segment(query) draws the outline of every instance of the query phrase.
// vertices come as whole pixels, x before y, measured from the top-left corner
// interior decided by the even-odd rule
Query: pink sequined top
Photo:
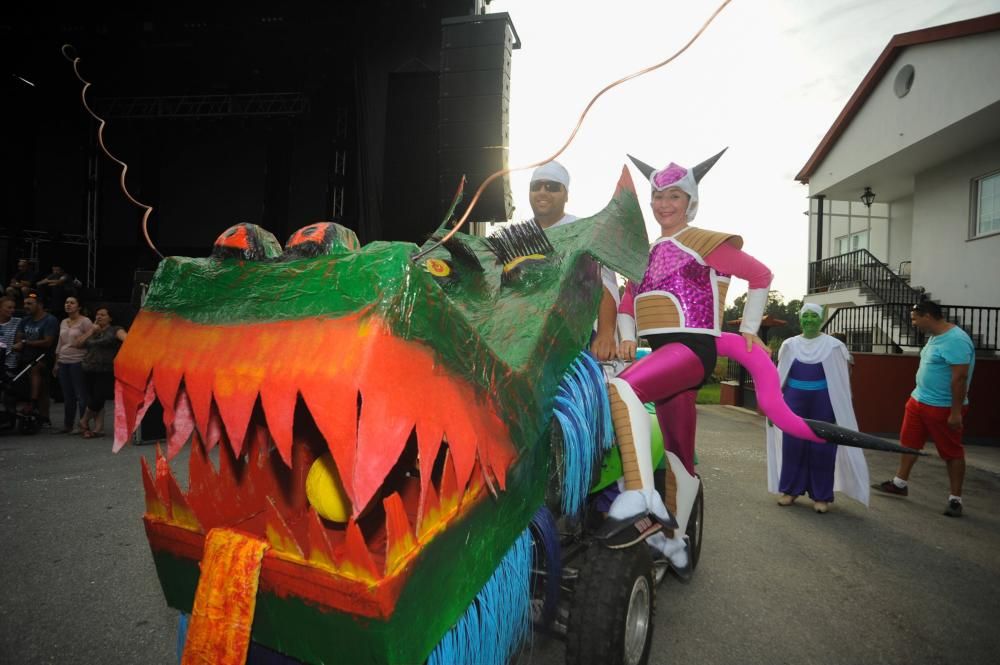
[[[718,336],[721,332],[721,306],[732,275],[748,280],[750,288],[768,288],[773,277],[768,268],[748,254],[728,243],[721,243],[704,258],[672,236],[658,239],[651,248],[648,266],[642,281],[637,287],[631,282],[627,287],[618,312],[637,318],[639,335],[685,332],[703,333]],[[642,310],[643,299],[655,314],[636,315],[637,308]],[[668,299],[669,316],[656,313]]]

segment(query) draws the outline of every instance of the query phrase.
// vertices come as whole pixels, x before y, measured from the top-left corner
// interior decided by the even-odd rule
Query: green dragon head
[[[636,279],[645,268],[647,238],[632,181],[624,168],[612,201],[599,215],[547,231],[512,229],[491,240],[460,234],[413,260],[418,248],[409,243],[375,242],[360,248],[352,232],[333,224],[311,224],[292,235],[285,247],[254,225],[236,225],[221,235],[210,258],[166,258],[158,268],[146,301],[116,361],[116,447],[123,445],[155,398],[163,406],[168,448],[152,470],[143,464],[146,501],[145,525],[162,585],[170,606],[189,612],[211,571],[207,542],[214,529],[261,545],[252,639],[304,660],[319,662],[421,662],[466,607],[544,499],[553,403],[562,374],[588,341],[600,296],[599,262]],[[167,460],[191,445],[187,491],[173,478]],[[216,581],[223,596],[237,574],[230,572]]]

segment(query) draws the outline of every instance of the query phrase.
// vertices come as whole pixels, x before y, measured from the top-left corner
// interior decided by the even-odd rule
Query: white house
[[[893,36],[796,178],[809,187],[809,301],[829,306],[832,316],[828,330],[845,332],[856,351],[914,353],[921,343],[908,323],[908,308],[923,296],[943,305],[948,316],[971,332],[981,353],[991,356],[997,348],[1000,325],[1000,13]],[[867,191],[870,206],[861,200]]]

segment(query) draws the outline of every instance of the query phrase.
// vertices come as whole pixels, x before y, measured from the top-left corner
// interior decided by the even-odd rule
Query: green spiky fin
[[[588,218],[582,219],[570,224],[549,229],[547,234],[557,249],[568,254],[577,253],[587,253],[600,263],[633,281],[641,281],[648,262],[649,243],[641,210],[632,180],[627,167],[623,167],[613,198],[602,211]]]

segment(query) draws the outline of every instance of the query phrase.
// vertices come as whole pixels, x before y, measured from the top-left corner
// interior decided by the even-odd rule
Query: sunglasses
[[[547,192],[554,193],[562,191],[563,187],[561,183],[550,181],[535,181],[530,183],[530,191],[534,192],[538,192],[544,187]]]

